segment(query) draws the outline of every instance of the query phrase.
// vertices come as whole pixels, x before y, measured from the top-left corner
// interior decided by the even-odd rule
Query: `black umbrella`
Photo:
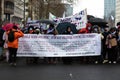
[[[74,34],[78,33],[77,32],[76,25],[72,24],[68,22],[63,22],[65,23],[59,23],[57,27],[56,28],[59,34],[63,34],[66,30],[68,26],[70,26],[73,33]]]
[[[106,26],[107,22],[103,19],[99,18],[89,18],[88,21],[89,22],[93,25],[104,26]]]
[[[39,20],[40,23],[43,23],[55,25],[56,23],[54,21],[47,19],[42,19],[44,20]]]
[[[120,25],[120,21],[119,23],[118,21],[117,26]]]

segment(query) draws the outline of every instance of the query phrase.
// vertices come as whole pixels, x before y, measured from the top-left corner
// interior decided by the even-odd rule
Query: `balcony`
[[[14,14],[14,9],[8,8],[4,8],[4,13],[7,14]]]
[[[14,0],[5,0],[4,5],[4,13],[7,14],[14,14]]]

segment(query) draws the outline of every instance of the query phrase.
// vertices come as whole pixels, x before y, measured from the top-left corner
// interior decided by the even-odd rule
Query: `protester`
[[[120,24],[118,27],[118,59],[120,59]]]
[[[3,54],[1,53],[3,53],[3,49],[4,41],[2,37],[3,37],[4,31],[1,27],[0,30],[0,60],[4,59],[3,58]]]
[[[50,24],[48,30],[47,29],[47,34],[53,35],[57,35],[58,34],[57,30],[56,30],[54,25]],[[52,64],[56,64],[57,60],[57,58],[55,57],[48,57],[47,60],[48,63]]]
[[[80,29],[78,32],[78,34],[90,34],[92,31],[92,25],[89,23],[87,23],[85,28]],[[90,56],[81,56],[80,58],[79,56],[80,62],[81,63],[92,63],[93,62],[93,58]]]
[[[108,57],[109,63],[117,63],[117,55],[118,57],[117,50],[117,44],[118,46],[117,42],[118,36],[116,30],[116,28],[114,27],[110,29],[110,33],[107,37],[106,43],[109,50],[108,51]]]
[[[105,37],[104,38],[102,41],[102,51],[103,59],[103,63],[106,63],[108,60],[108,48],[106,44],[107,37],[109,34],[109,27],[107,25],[104,29],[104,32],[101,34]]]
[[[71,64],[72,62],[72,57],[63,57],[62,59],[64,64]],[[63,34],[68,35],[74,34],[73,33],[70,26],[68,26]]]
[[[39,59],[39,57],[33,57],[33,63],[37,64]],[[38,34],[39,36],[40,32],[40,29],[39,28],[35,28],[34,33],[34,34]]]
[[[87,33],[91,33],[92,29],[92,25],[89,23],[87,23],[85,28],[80,29],[78,32],[78,34]]]
[[[35,34],[41,34],[40,29],[39,28],[35,28],[35,32],[34,30]]]
[[[30,26],[29,25],[27,34],[34,34],[35,32],[34,33],[35,29],[34,26]]]
[[[52,34],[54,35],[58,34],[58,33],[54,25],[50,24],[48,30],[47,29],[47,34]]]
[[[8,38],[8,45],[9,55],[9,61],[10,65],[12,65],[16,66],[16,58],[18,46],[19,44],[18,43],[19,39],[18,41],[19,38],[24,36],[23,32],[19,30],[18,31],[18,27],[14,25],[13,27],[14,28],[10,30],[14,32],[14,40],[12,42],[10,41],[9,40]],[[8,36],[9,39],[9,37],[10,31],[7,32]]]
[[[8,44],[8,37],[7,33],[9,30],[9,29],[5,31],[3,35],[3,39],[5,42],[4,41],[4,46],[6,58],[6,61],[7,63],[9,59],[9,55],[8,46],[7,42]]]
[[[35,63],[35,65],[38,61],[38,57],[27,57],[26,60],[27,65],[28,64]],[[29,26],[27,32],[27,34],[35,34],[35,30],[34,26]]]
[[[102,35],[100,27],[98,25],[94,25],[92,28],[92,33],[96,33],[101,35],[101,43],[104,38],[104,36]],[[102,54],[99,55],[94,57],[95,63],[97,64],[98,63],[102,63],[103,61]],[[102,51],[102,43],[101,45],[101,53]]]

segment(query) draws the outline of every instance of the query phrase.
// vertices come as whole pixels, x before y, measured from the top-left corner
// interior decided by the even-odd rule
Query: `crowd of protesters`
[[[97,25],[91,25],[89,22],[86,26],[86,28],[81,28],[83,29],[78,30],[78,34],[85,34],[96,33],[101,35],[101,49],[101,55],[99,56],[90,56],[74,57],[64,57],[60,58],[54,57],[44,58],[44,61],[49,64],[55,64],[59,61],[61,61],[65,64],[71,64],[75,59],[77,62],[84,63],[104,63],[114,63],[114,64],[118,62],[119,61],[120,53],[120,25],[116,25],[118,26],[116,27],[109,28],[108,26],[102,28]],[[15,40],[13,42],[9,42],[8,40],[8,36],[7,35],[9,34],[10,30],[4,30],[1,26],[0,31],[0,59],[2,59],[3,55],[3,53],[5,53],[6,57],[6,61],[10,63],[12,65],[16,65],[16,58],[18,46],[18,38],[23,37],[24,34],[42,34],[53,35],[57,35],[59,34],[56,29],[54,25],[50,24],[48,29],[46,30],[41,30],[41,28],[36,27],[36,28],[33,26],[23,27],[23,28],[18,30],[18,27],[14,25],[13,24],[13,28],[11,30],[15,31]],[[27,57],[26,60],[27,63],[38,63],[39,57]],[[73,33],[70,26],[67,26],[67,29],[63,32],[63,36],[65,34],[69,35],[73,34]],[[1,50],[3,50],[4,47],[4,52]]]
[[[92,26],[91,24],[88,24],[86,28],[82,29],[78,32],[79,34],[83,33],[81,34],[85,33],[83,34],[88,33],[96,33],[101,34],[101,43],[102,41],[101,46],[102,44],[101,49],[101,55],[99,56],[83,57],[85,58],[84,60],[88,63],[92,63],[90,62],[95,63],[114,63],[114,64],[118,62],[119,58],[119,55],[120,51],[119,53],[120,45],[119,47],[120,38],[119,40],[120,36],[120,26],[118,25],[117,27],[113,27],[109,28],[108,26],[101,28],[100,27],[96,25]]]

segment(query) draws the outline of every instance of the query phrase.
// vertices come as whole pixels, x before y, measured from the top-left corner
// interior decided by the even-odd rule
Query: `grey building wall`
[[[107,21],[109,20],[111,16],[115,17],[116,5],[116,0],[104,0],[104,9],[105,7],[104,12],[104,16]]]
[[[108,26],[113,27],[115,26],[115,20],[116,6],[116,0],[104,0],[104,17],[107,22],[108,22]]]

